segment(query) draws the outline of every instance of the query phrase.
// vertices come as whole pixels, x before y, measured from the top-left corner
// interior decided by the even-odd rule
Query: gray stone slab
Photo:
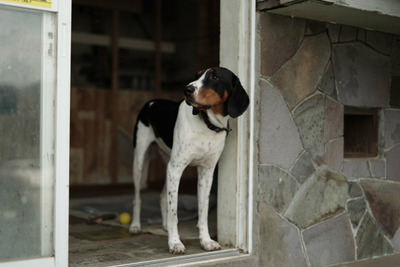
[[[390,54],[390,52],[392,44],[393,35],[375,31],[367,31],[366,34],[366,42],[372,47],[382,53],[388,55]]]
[[[286,169],[289,169],[303,149],[297,128],[293,120],[290,112],[285,102],[280,94],[269,82],[262,79],[260,83],[261,95],[261,108],[260,123],[259,146],[259,161],[263,164],[271,164],[279,166]]]
[[[396,252],[400,252],[400,228],[399,228],[396,233],[394,237],[391,241],[394,249]]]
[[[309,155],[306,151],[303,151],[303,152],[293,165],[290,171],[292,175],[296,178],[297,181],[302,184],[303,183],[307,180],[315,170],[315,169],[310,156]]]
[[[384,114],[385,126],[385,148],[389,148],[395,145],[400,143],[400,110],[385,110]]]
[[[367,200],[369,204],[370,209],[375,219],[379,224],[383,231],[391,238],[393,237],[400,226],[400,183],[396,183],[391,181],[387,181],[375,179],[362,179],[360,182]]]
[[[309,259],[312,266],[325,266],[341,262],[346,262],[355,260],[355,246],[351,227],[347,215],[343,212],[341,215],[323,222],[304,231],[303,235]]]
[[[327,95],[331,97],[336,100],[337,98],[337,94],[335,86],[335,80],[333,70],[333,66],[331,61],[329,61],[329,62],[319,84],[318,89]]]
[[[319,165],[324,162],[325,152],[324,130],[325,124],[325,96],[319,93],[315,93],[314,95],[302,103],[293,111],[294,115],[294,120],[298,128],[300,135],[304,148],[310,155],[314,162]]]
[[[314,21],[307,21],[306,32],[305,30],[305,35],[314,35],[322,32],[326,30],[327,28],[327,27],[326,23]]]
[[[359,178],[367,178],[372,177],[371,173],[370,173],[368,160],[348,159],[343,161],[342,172],[344,175],[350,179]]]
[[[359,199],[350,200],[347,204],[347,208],[350,220],[354,229],[356,229],[358,226],[366,211],[366,203],[364,199],[363,198],[359,198]]]
[[[340,172],[342,166],[343,160],[343,155],[344,139],[342,138],[338,138],[326,144],[325,161],[328,166],[334,170],[338,172]]]
[[[391,55],[392,65],[392,73],[398,76],[400,76],[400,36],[394,36],[392,44],[392,51]]]
[[[288,17],[264,12],[260,14],[261,36],[260,55],[261,53],[261,75],[267,77],[271,76],[285,63],[294,55],[300,45],[303,38],[306,21],[302,19],[295,19]]]
[[[361,188],[358,183],[354,181],[350,181],[349,184],[349,190],[348,192],[349,198],[356,198],[363,197],[363,192]]]
[[[351,26],[342,25],[339,39],[340,42],[349,42],[357,40],[358,28]]]
[[[385,160],[377,159],[373,159],[369,160],[370,164],[371,172],[372,177],[379,178],[386,178],[386,164]]]
[[[298,50],[291,60],[286,63],[271,79],[271,81],[277,88],[281,90],[283,97],[291,108],[295,107],[295,106],[316,90],[316,88],[320,81],[331,54],[331,48],[329,40],[325,32],[317,35],[304,38],[303,42]]]
[[[345,178],[340,174],[328,169],[326,166],[322,166],[317,169],[313,176],[303,184],[294,197],[287,210],[284,215],[287,218],[301,228],[304,229],[325,219],[340,213],[345,209],[348,192],[348,184]]]
[[[329,141],[330,140],[338,137],[343,136],[344,118],[344,109],[343,105],[335,101],[328,97],[326,99],[325,126],[325,141]]]
[[[339,40],[340,31],[341,25],[337,24],[328,24],[327,26],[328,30],[328,34],[331,42],[334,43],[338,42]]]
[[[383,56],[372,49],[361,43],[355,42],[356,43],[340,44],[333,45],[333,62],[335,77],[336,87],[338,91],[338,97],[340,102],[345,105],[360,107],[386,107],[388,103],[390,84],[390,61],[389,57]]]
[[[262,203],[260,203],[260,214],[259,243],[258,247],[259,251],[259,262],[258,266],[273,267],[279,266],[280,267],[306,267],[307,265],[302,248],[298,229],[280,217],[273,209]]]
[[[393,253],[393,248],[389,242],[386,239],[378,226],[374,222],[371,216],[367,213],[361,222],[355,237],[357,248],[357,259],[365,259],[384,255]]]
[[[395,181],[400,182],[400,145],[398,145],[387,152],[386,153],[386,177],[387,179]]]
[[[299,185],[295,178],[285,171],[275,166],[269,165],[259,165],[259,169],[258,173],[259,179],[259,199],[263,202],[275,208],[278,212],[282,212],[286,209],[293,197],[297,190]]]

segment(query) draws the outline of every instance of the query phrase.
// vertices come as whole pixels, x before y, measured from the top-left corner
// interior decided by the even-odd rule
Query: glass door
[[[69,50],[68,23],[62,25],[63,17],[68,16],[68,9],[61,11],[61,6],[49,0],[39,1],[0,0],[0,178],[0,266],[67,266],[67,256],[68,203],[68,138],[69,116]],[[59,63],[68,62],[60,68]],[[60,81],[68,81],[60,86]],[[62,103],[60,97],[64,98]]]

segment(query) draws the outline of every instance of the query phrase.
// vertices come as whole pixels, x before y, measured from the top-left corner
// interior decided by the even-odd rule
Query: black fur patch
[[[136,123],[134,133],[133,146],[136,147],[137,131],[137,126],[139,121],[147,126],[151,125],[157,138],[161,138],[168,147],[172,149],[173,143],[173,139],[174,129],[180,105],[182,101],[178,102],[162,99],[158,99],[147,102],[140,112]]]

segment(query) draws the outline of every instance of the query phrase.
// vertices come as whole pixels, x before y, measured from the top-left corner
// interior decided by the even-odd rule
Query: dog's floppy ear
[[[203,69],[205,70],[201,70],[197,72],[195,78],[196,80],[201,77],[201,75],[207,70]]]
[[[246,92],[242,86],[238,77],[234,76],[232,80],[232,85],[233,91],[228,103],[228,114],[233,118],[235,118],[243,114],[247,108],[249,104],[249,98]]]

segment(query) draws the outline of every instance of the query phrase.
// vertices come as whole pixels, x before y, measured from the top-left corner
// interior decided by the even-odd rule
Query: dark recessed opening
[[[344,116],[344,157],[349,158],[354,158],[358,157],[362,158],[369,157],[374,157],[378,155],[378,115],[376,109],[360,109],[346,108]]]

